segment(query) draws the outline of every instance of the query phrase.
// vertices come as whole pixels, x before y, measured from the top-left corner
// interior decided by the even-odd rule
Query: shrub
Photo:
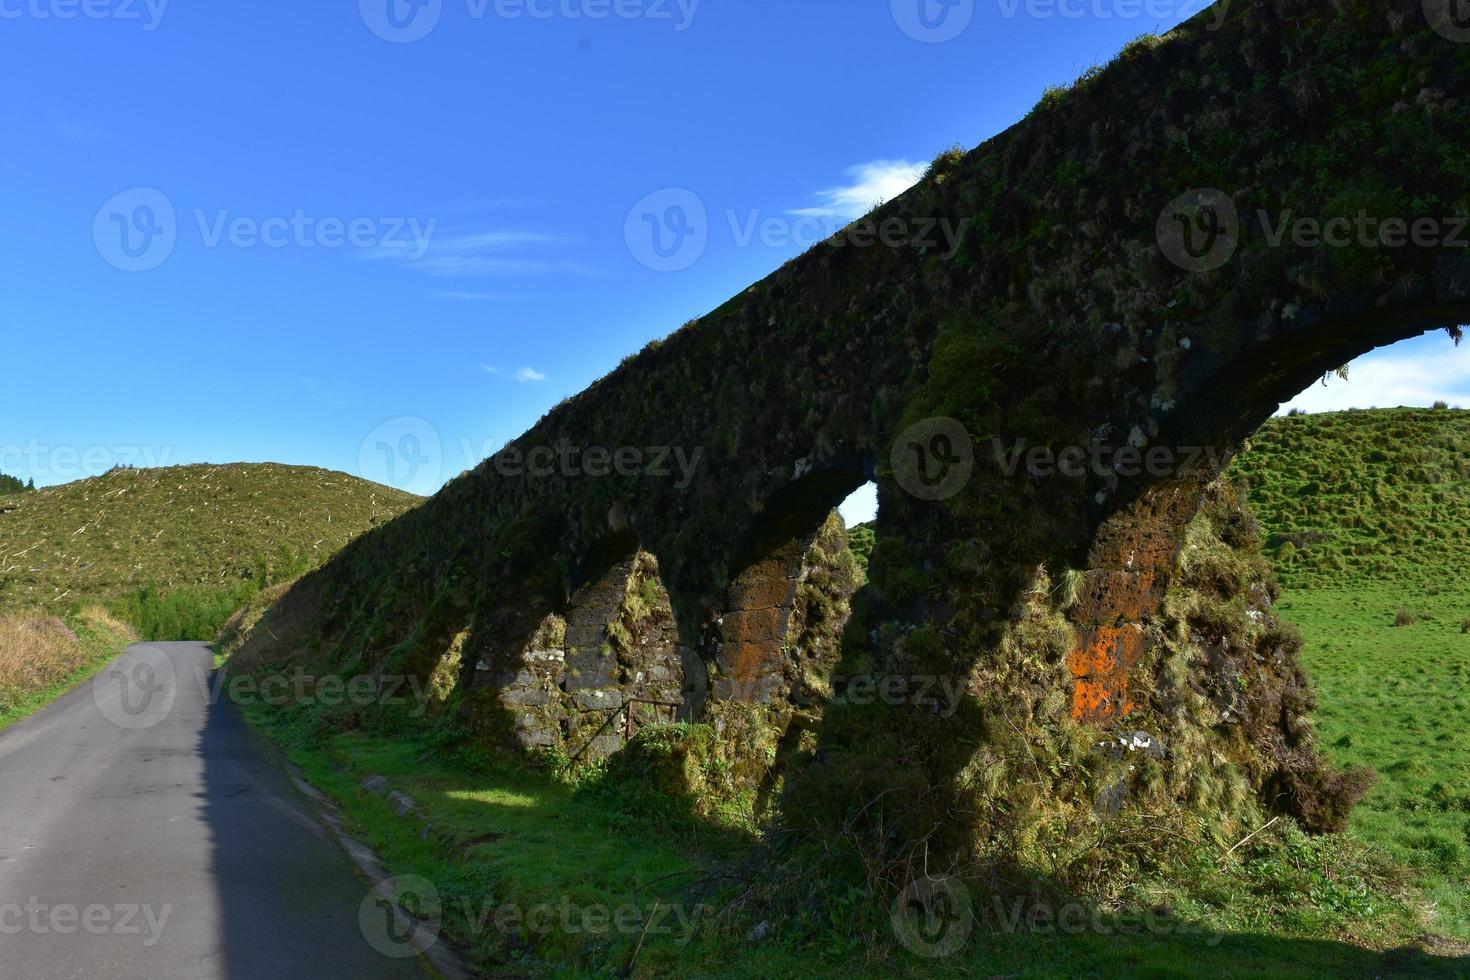
[[[1461,627],[1462,634],[1470,634],[1470,618],[1462,620]]]
[[[1448,410],[1449,404],[1443,400],[1438,400],[1433,403],[1433,409],[1438,410]]]
[[[242,582],[234,585],[211,588],[190,587],[164,591],[151,586],[140,588],[128,596],[110,604],[110,609],[117,615],[134,625],[145,641],[213,641],[238,609],[251,599],[258,590],[253,582]]]
[[[1394,627],[1409,627],[1414,625],[1417,621],[1419,617],[1414,611],[1406,608],[1400,608],[1395,616]]]

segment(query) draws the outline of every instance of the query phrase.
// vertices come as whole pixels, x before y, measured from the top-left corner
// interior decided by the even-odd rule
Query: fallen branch
[[[1224,854],[1221,859],[1227,858],[1236,850],[1281,819],[1281,815],[1278,815],[1240,840],[1228,850]]]

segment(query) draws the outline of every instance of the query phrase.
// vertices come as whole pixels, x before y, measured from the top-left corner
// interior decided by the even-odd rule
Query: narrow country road
[[[209,702],[212,653],[201,643],[136,645],[98,677],[0,736],[0,977],[4,980],[222,978],[394,978],[427,976],[415,959],[392,959],[375,950],[359,920],[373,917],[368,885],[231,704]]]

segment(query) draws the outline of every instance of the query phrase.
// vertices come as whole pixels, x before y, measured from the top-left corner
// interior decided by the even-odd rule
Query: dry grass
[[[5,714],[26,698],[66,682],[104,655],[109,655],[122,645],[136,640],[136,633],[101,607],[93,605],[82,608],[69,624],[60,618],[12,613],[0,616],[0,714]]]

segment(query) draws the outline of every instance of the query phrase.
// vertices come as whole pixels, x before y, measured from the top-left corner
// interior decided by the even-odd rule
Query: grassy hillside
[[[1249,487],[1248,503],[1263,524],[1278,577],[1285,587],[1322,587],[1386,581],[1423,590],[1452,585],[1463,573],[1470,553],[1470,410],[1394,409],[1357,411],[1272,419],[1251,439],[1252,448],[1235,462],[1233,475]]]
[[[1249,500],[1263,527],[1284,593],[1278,609],[1307,639],[1303,657],[1319,697],[1318,732],[1329,755],[1338,765],[1370,765],[1379,773],[1379,782],[1353,815],[1352,830],[1418,873],[1447,933],[1470,941],[1470,752],[1470,536],[1470,411],[1397,409],[1339,413],[1274,419],[1253,439],[1253,448],[1236,462],[1233,473],[1250,484]]]
[[[268,464],[235,464],[220,466],[201,465],[144,470],[122,469],[76,483],[0,498],[0,608],[63,612],[87,601],[101,601],[139,627],[146,639],[212,633],[231,612],[260,588],[315,566],[360,533],[409,509],[419,498],[343,474],[319,469]]]

